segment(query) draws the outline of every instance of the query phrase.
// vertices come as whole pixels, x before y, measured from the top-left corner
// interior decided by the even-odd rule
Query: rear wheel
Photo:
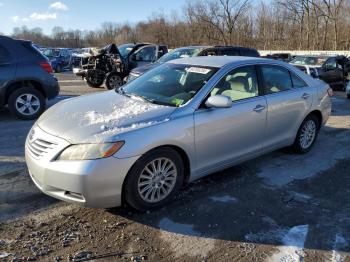
[[[293,147],[295,152],[301,154],[303,154],[309,152],[313,146],[316,140],[318,133],[319,129],[319,125],[318,118],[314,115],[310,114],[312,115],[307,116],[306,118],[301,125],[298,131]]]
[[[163,206],[173,198],[179,190],[183,182],[184,174],[183,162],[180,155],[174,150],[170,148],[159,148],[148,153],[139,159],[132,168],[127,176],[124,188],[125,192],[125,199],[128,204],[135,209],[141,211],[157,209]]]
[[[17,117],[21,119],[31,120],[36,118],[44,111],[45,107],[45,99],[43,95],[37,90],[32,87],[24,87],[14,91],[9,97],[8,102],[8,106],[11,113]]]
[[[118,74],[114,72],[111,73],[110,72],[106,78],[106,85],[107,89],[111,90],[112,89],[117,89],[121,86],[123,85],[123,81],[122,77]]]

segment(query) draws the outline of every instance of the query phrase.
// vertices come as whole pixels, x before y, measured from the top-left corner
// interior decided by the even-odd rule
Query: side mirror
[[[232,106],[232,102],[231,98],[227,97],[228,96],[218,95],[213,95],[215,96],[210,96],[206,101],[205,103],[206,107],[211,108],[229,108]]]

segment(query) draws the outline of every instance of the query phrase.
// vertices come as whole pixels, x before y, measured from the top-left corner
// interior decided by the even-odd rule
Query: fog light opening
[[[82,194],[77,193],[69,191],[65,191],[64,195],[73,199],[78,199],[76,200],[84,201],[84,196],[83,198]]]

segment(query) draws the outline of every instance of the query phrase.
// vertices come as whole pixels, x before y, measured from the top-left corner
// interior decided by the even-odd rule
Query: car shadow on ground
[[[310,174],[296,175],[296,180],[287,176],[293,176],[293,165],[289,165],[288,162],[298,161],[298,158],[315,158],[313,154],[301,156],[292,155],[284,150],[274,152],[262,157],[214,174],[186,186],[175,200],[164,208],[156,211],[144,213],[130,212],[123,208],[108,210],[113,214],[120,215],[137,222],[160,230],[167,232],[190,236],[210,239],[273,245],[299,245],[308,249],[350,251],[350,175],[348,168],[350,157],[337,161],[329,168],[316,172],[311,169],[304,172],[315,172]],[[275,166],[279,170],[287,170],[276,175],[276,182],[270,182],[271,177],[264,177],[269,168],[265,168],[269,161],[277,161]],[[322,150],[322,142],[320,140],[313,150]],[[349,129],[343,129],[343,133],[349,135]],[[278,163],[277,157],[287,161]],[[313,165],[318,165],[316,158]],[[287,183],[280,183],[281,179]],[[277,176],[286,176],[283,179]]]
[[[22,216],[26,216],[34,211],[47,207],[58,202],[58,200],[47,196],[40,192],[39,188],[36,188],[34,184],[31,180],[27,171],[21,170],[23,171],[18,171],[12,172],[8,174],[0,176],[0,223],[12,219],[16,219]]]

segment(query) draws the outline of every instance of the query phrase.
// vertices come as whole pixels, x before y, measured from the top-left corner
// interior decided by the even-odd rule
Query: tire
[[[350,99],[350,94],[347,94],[347,98]]]
[[[319,130],[319,123],[318,119],[315,115],[311,114],[306,117],[302,123],[299,129],[294,143],[293,146],[294,151],[299,154],[304,154],[310,151],[312,148],[317,138]]]
[[[134,165],[129,172],[124,185],[124,198],[127,204],[138,211],[142,211],[158,209],[170,201],[177,193],[183,184],[184,176],[184,171],[183,162],[180,155],[174,150],[170,148],[165,147],[151,151],[140,158]],[[162,180],[162,176],[156,176],[152,179],[149,172],[145,171],[147,166],[150,171],[154,171],[151,163],[154,161],[156,167],[158,168],[158,161],[161,161],[161,166],[165,165],[164,171],[171,166],[173,166],[167,171],[169,175],[166,178]],[[154,197],[159,199],[151,200],[152,194],[154,190]],[[153,191],[145,189],[152,186]],[[160,185],[159,190],[154,188]],[[168,161],[166,165],[164,161]]]
[[[122,77],[118,74],[114,72],[110,73],[109,73],[106,78],[106,86],[108,90],[114,89],[118,89],[119,87],[123,85],[123,81]]]
[[[60,73],[62,70],[60,65],[57,65],[55,69],[55,73]]]
[[[15,116],[20,119],[29,120],[35,119],[40,116],[43,111],[45,110],[46,104],[45,98],[41,92],[32,87],[23,87],[16,90],[10,94],[8,101],[8,106],[11,113]]]
[[[88,71],[86,77],[86,81],[88,85],[89,86],[94,88],[98,88],[99,87],[103,84],[104,80],[104,76],[103,75],[98,73],[94,70],[90,70],[92,71]]]

